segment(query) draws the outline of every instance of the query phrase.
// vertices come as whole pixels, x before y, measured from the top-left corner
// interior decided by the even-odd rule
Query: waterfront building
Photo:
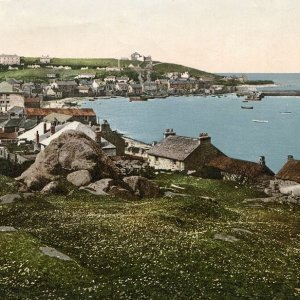
[[[3,82],[1,83],[0,84],[0,111],[5,112],[15,106],[24,107],[24,97],[22,93],[23,92],[18,89],[14,88],[15,87],[7,82]]]

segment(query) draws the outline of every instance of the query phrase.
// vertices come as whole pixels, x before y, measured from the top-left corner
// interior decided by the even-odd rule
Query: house
[[[77,85],[76,81],[72,80],[66,80],[64,81],[56,81],[58,91],[62,92],[62,97],[72,97],[77,95],[78,93]]]
[[[26,108],[25,111],[25,115],[26,115],[28,119],[34,119],[38,121],[40,121],[47,116],[52,113],[56,113],[68,115],[72,116],[72,121],[76,121],[80,122],[84,124],[89,124],[93,125],[97,124],[97,121],[96,114],[93,109],[85,108],[39,108],[41,109],[35,108]]]
[[[104,78],[104,81],[107,83],[112,83],[116,82],[116,76],[108,76]]]
[[[222,155],[212,159],[212,160],[208,162],[206,166],[210,168],[210,174],[214,173],[224,180],[237,181],[244,183],[251,181],[256,181],[264,179],[268,179],[273,178],[274,174],[266,165],[264,156],[261,156],[258,163],[250,161],[242,160],[229,157],[225,156],[226,155]]]
[[[167,129],[164,134],[164,139],[160,142],[152,147],[148,152],[148,160],[150,165],[156,169],[179,171],[196,170],[202,167],[212,159],[223,154],[220,150],[215,147],[211,142],[211,138],[206,134],[200,134],[199,138],[194,138],[176,135],[173,129]]]
[[[151,55],[146,56],[144,57],[144,61],[148,63],[152,63],[152,59]]]
[[[198,87],[197,82],[196,80],[192,80],[184,79],[178,78],[180,79],[170,80],[169,83],[169,89],[175,92],[191,92],[197,90]]]
[[[44,56],[43,54],[40,58],[40,63],[43,64],[50,64],[51,63],[51,59],[49,55]]]
[[[120,156],[124,155],[125,151],[125,141],[122,135],[123,134],[118,133],[118,132],[111,129],[110,125],[107,120],[104,120],[102,124],[100,126],[100,134],[102,138],[103,138],[112,144],[116,147],[116,155]]]
[[[117,77],[116,80],[118,83],[127,83],[129,81],[129,77],[125,76],[121,76],[123,77]]]
[[[128,86],[130,86],[126,83],[117,83],[115,86],[116,91],[118,95],[126,96],[128,91]]]
[[[20,65],[20,56],[19,56],[15,54],[13,55],[1,54],[0,57],[0,65]]]
[[[141,84],[130,84],[128,87],[128,93],[132,95],[141,95],[143,92],[143,88]]]
[[[12,85],[7,82],[1,82],[0,85],[0,111],[4,112],[15,106],[24,107],[24,98],[21,91],[13,87],[13,85]]]
[[[18,132],[23,119],[21,118],[13,118],[1,123],[0,124],[0,132],[7,133],[11,133]]]
[[[144,92],[146,93],[153,94],[151,93],[156,93],[158,89],[158,84],[155,82],[146,82],[143,84]]]
[[[84,85],[80,85],[77,87],[79,96],[93,96],[94,94],[93,90],[91,86]]]
[[[289,155],[287,161],[284,165],[279,171],[276,175],[276,178],[281,181],[283,181],[287,184],[300,184],[300,160],[296,160],[292,155]]]
[[[24,104],[25,108],[40,108],[40,104],[41,100],[40,97],[26,97],[24,100]]]
[[[15,78],[9,78],[11,79],[7,79],[6,82],[7,82],[12,85],[13,85],[13,87],[17,89],[21,89],[23,82],[24,81],[13,79]]]

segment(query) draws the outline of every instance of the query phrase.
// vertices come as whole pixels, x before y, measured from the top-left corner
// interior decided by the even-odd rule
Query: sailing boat
[[[286,106],[286,110],[282,112],[279,113],[283,114],[292,114],[292,112],[288,110],[288,103]]]

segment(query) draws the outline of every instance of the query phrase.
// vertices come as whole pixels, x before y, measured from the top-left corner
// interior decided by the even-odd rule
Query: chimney
[[[287,160],[289,161],[294,159],[293,155],[288,155]]]
[[[36,141],[37,147],[39,144],[39,133],[40,132],[36,131]]]
[[[200,145],[201,144],[211,143],[211,137],[207,135],[209,134],[207,133],[200,133],[199,138]]]
[[[170,136],[176,136],[176,132],[173,131],[173,128],[169,128],[171,129],[166,129],[164,133],[164,137],[165,139]]]
[[[44,135],[47,131],[47,124],[45,121],[44,123],[43,126],[44,124],[43,129],[43,133]]]
[[[51,135],[55,134],[55,124],[53,123],[51,123],[50,131]]]
[[[261,166],[265,166],[266,165],[265,160],[265,156],[260,156],[259,159],[260,157],[259,162],[259,163]]]
[[[110,126],[107,120],[104,120],[102,124],[101,125],[101,131],[111,131],[110,128]]]
[[[99,128],[95,131],[95,142],[100,145],[101,145],[101,132]]]
[[[157,141],[153,141],[151,145],[154,146],[157,144]]]

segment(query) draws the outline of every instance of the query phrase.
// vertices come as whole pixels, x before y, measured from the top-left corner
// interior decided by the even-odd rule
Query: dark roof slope
[[[148,151],[148,155],[167,158],[176,160],[180,161],[184,161],[200,144],[199,139],[180,136],[169,136],[156,145],[154,146]]]
[[[300,183],[300,160],[296,160],[292,159],[294,160],[288,160],[285,164],[279,171],[276,176],[278,178],[284,180],[294,181]]]
[[[211,160],[207,165],[211,167],[213,167],[221,171],[223,171],[232,174],[242,175],[246,176],[250,178],[253,178],[265,175],[272,176],[274,176],[274,173],[267,166],[257,163],[249,161],[236,159],[224,156],[220,156]]]

